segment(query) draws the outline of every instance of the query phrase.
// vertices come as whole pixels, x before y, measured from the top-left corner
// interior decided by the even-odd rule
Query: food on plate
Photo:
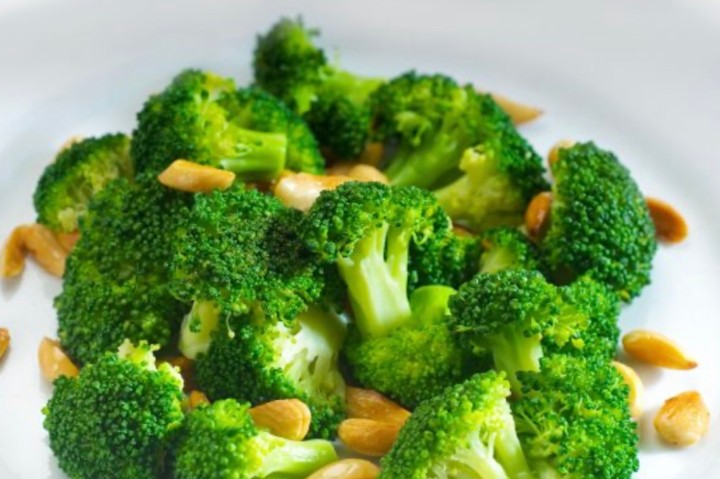
[[[246,87],[211,71],[186,69],[142,105],[132,132],[76,140],[65,146],[40,179],[34,197],[39,222],[15,228],[3,250],[1,276],[19,276],[28,253],[49,272],[64,279],[57,299],[58,341],[43,339],[38,354],[42,373],[55,384],[43,421],[60,468],[71,478],[281,478],[516,479],[549,477],[627,479],[639,468],[637,419],[641,413],[642,381],[632,367],[616,361],[621,310],[647,286],[658,241],[677,242],[686,236],[687,224],[670,205],[644,197],[632,175],[615,154],[590,142],[561,141],[549,152],[547,176],[541,158],[515,125],[536,118],[541,112],[459,82],[444,73],[403,72],[365,76],[338,68],[318,42],[318,32],[297,19],[282,19],[258,38],[253,57],[254,83]],[[686,393],[668,401],[655,418],[657,433],[670,444],[690,445],[706,433],[710,416],[698,393]],[[687,370],[697,365],[671,339],[638,330],[621,341],[630,356],[656,366]],[[348,453],[381,458],[379,466],[361,459],[338,459],[337,443]],[[6,330],[0,328],[0,358],[10,340]]]

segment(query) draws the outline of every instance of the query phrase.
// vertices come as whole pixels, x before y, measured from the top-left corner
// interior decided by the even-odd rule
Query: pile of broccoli
[[[628,389],[611,363],[618,342],[620,309],[648,284],[656,244],[654,228],[638,186],[615,155],[587,142],[560,150],[548,181],[540,158],[492,98],[443,74],[408,72],[382,78],[357,75],[333,65],[317,42],[318,32],[297,19],[282,19],[258,39],[254,54],[254,85],[238,88],[234,80],[207,71],[185,70],[141,108],[133,135],[115,134],[81,140],[64,149],[40,179],[34,198],[39,221],[58,234],[79,233],[80,238],[68,257],[62,291],[55,301],[60,344],[81,369],[77,378],[60,377],[44,411],[50,446],[62,470],[73,478],[303,478],[337,458],[332,442],[344,417],[346,384],[376,390],[414,412],[381,462],[380,478],[628,478],[639,468],[636,427],[629,414]],[[384,146],[378,166],[388,183],[351,181],[321,192],[308,212],[292,209],[272,194],[273,186],[289,171],[321,175],[332,161],[362,161],[370,143]],[[276,399],[300,398],[312,411],[308,440],[291,442],[255,425],[248,409]],[[237,178],[230,188],[201,193],[181,192],[161,184],[156,177],[178,158],[233,172]],[[541,191],[552,194],[550,219],[540,236],[530,239],[521,225],[529,201]],[[193,364],[192,386],[167,362],[180,355]],[[190,387],[204,392],[210,403],[190,410],[184,397]]]

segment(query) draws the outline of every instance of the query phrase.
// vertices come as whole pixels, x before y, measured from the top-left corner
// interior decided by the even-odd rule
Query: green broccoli
[[[118,177],[130,178],[134,177],[134,166],[129,154],[130,140],[128,136],[118,133],[95,138],[89,138],[73,144],[60,152],[54,162],[47,166],[37,185],[33,199],[39,222],[56,231],[68,233],[77,231],[80,219],[85,215],[91,199],[109,182]]]
[[[233,80],[197,70],[186,70],[176,77],[162,93],[152,96],[138,115],[138,125],[133,135],[131,153],[139,172],[159,173],[177,158],[234,171],[242,181],[260,181],[274,179],[285,168],[317,173],[322,171],[322,159],[309,130],[282,102],[258,90],[237,90]]]
[[[482,250],[479,239],[473,236],[459,235],[451,231],[444,235],[438,235],[419,245],[413,244],[411,248],[409,269],[410,273],[409,288],[412,291],[419,287],[430,285],[442,285],[457,288],[469,280],[479,271],[480,257]]]
[[[460,176],[458,165],[463,152],[468,148],[478,144],[483,138],[481,126],[482,118],[482,97],[469,85],[461,86],[445,75],[422,75],[411,71],[395,78],[378,88],[370,97],[370,102],[375,139],[392,144],[394,150],[389,159],[389,164],[385,172],[393,185],[413,185],[425,188],[435,188]]]
[[[344,335],[344,325],[328,309],[338,303],[332,282],[341,282],[325,271],[303,247],[294,230],[303,213],[285,207],[275,198],[258,192],[235,187],[228,190],[197,196],[183,228],[179,229],[174,241],[172,265],[172,292],[180,299],[195,304],[181,326],[179,348],[187,357],[196,358],[197,385],[213,399],[232,398],[257,404],[274,399],[298,397],[307,403],[313,412],[312,435],[331,436],[342,416],[344,407],[344,381],[338,370],[337,362]]]
[[[168,265],[171,255],[171,248],[174,231],[186,216],[191,196],[164,188],[153,178],[139,178],[135,183],[119,178],[110,183],[94,198],[80,226],[81,236],[68,258],[62,292],[54,301],[58,316],[58,335],[64,349],[74,358],[82,363],[95,360],[106,351],[114,351],[127,337],[135,342],[143,340],[162,346],[167,345],[178,329],[183,312],[187,307],[170,295]]]
[[[470,366],[478,361],[471,362],[457,344],[447,325],[448,308],[447,304],[451,295],[455,294],[455,289],[443,286],[426,286],[415,290],[411,296],[412,321],[405,326],[395,329],[385,336],[362,339],[356,334],[350,338],[346,346],[346,355],[354,377],[362,385],[388,395],[408,408],[415,408],[420,402],[436,395],[446,388],[480,370]]]
[[[322,192],[303,220],[300,228],[302,237],[309,248],[323,261],[335,264],[347,287],[356,325],[363,338],[383,336],[406,323],[412,317],[408,294],[408,268],[411,243],[421,244],[436,234],[445,234],[449,227],[449,219],[445,218],[443,231],[438,231],[438,214],[442,212],[432,194],[414,187],[391,187],[377,183],[347,182],[334,190]]]
[[[336,315],[318,307],[312,307],[298,315],[291,321],[282,321],[260,316],[235,316],[222,320],[213,335],[206,353],[200,354],[195,363],[196,380],[200,388],[213,399],[232,398],[257,404],[276,399],[289,398],[299,398],[308,405],[312,413],[310,437],[334,437],[338,424],[344,417],[345,382],[338,368],[338,359],[345,334],[345,326]]]
[[[538,271],[520,269],[507,269],[492,274],[480,273],[468,283],[462,286],[457,295],[450,298],[450,328],[467,351],[478,354],[492,353],[497,369],[506,372],[515,392],[519,391],[519,384],[516,377],[517,371],[537,371],[546,344],[552,348],[567,347],[582,348],[581,334],[588,326],[588,317],[577,309],[563,303],[562,298],[556,287],[548,283]]]
[[[193,410],[186,418],[175,452],[174,478],[183,479],[269,479],[273,478],[294,479],[303,479],[316,470],[338,459],[332,444],[324,440],[295,441],[282,438],[256,428],[248,411],[249,406],[232,400],[223,400]]]
[[[462,172],[461,177],[435,191],[440,203],[456,223],[475,230],[479,230],[502,225],[517,226],[522,223],[524,213],[529,202],[538,192],[548,189],[548,185],[543,176],[544,170],[541,159],[525,139],[518,133],[509,117],[495,102],[489,94],[481,95],[481,113],[480,126],[482,138],[480,143],[468,149],[462,154],[458,167]]]
[[[316,46],[315,39],[319,34],[318,30],[306,28],[301,19],[283,18],[264,35],[258,37],[253,64],[255,80],[257,85],[282,99],[298,114],[302,114],[323,147],[339,158],[355,158],[363,151],[370,129],[370,118],[367,98],[385,80],[364,77],[342,70],[330,64],[323,50]]]
[[[484,232],[480,238],[483,250],[480,260],[480,271],[484,273],[492,273],[511,268],[522,268],[530,270],[538,269],[539,265],[538,254],[536,247],[525,235],[518,230],[509,228],[496,228]]]
[[[125,479],[156,478],[162,474],[167,450],[173,436],[182,424],[183,414],[181,406],[183,381],[178,372],[166,363],[156,366],[153,351],[157,348],[141,342],[137,347],[126,341],[117,353],[107,353],[96,362],[81,369],[79,376],[73,378],[62,376],[56,380],[53,395],[43,410],[45,416],[44,425],[49,434],[50,447],[57,458],[60,468],[70,477],[76,479],[116,478]]]
[[[539,245],[545,267],[552,279],[561,284],[567,284],[586,274],[614,289],[626,302],[637,296],[645,285],[649,284],[652,261],[657,248],[654,226],[641,192],[628,171],[612,153],[600,149],[592,143],[581,143],[569,148],[559,149],[558,160],[551,166],[554,179],[549,229]]]
[[[435,478],[500,479],[530,477],[530,471],[515,430],[514,420],[507,399],[510,394],[509,385],[503,374],[492,371],[474,376],[462,383],[455,385],[417,407],[402,429],[392,449],[381,461],[380,479],[422,479]]]
[[[542,359],[540,373],[526,372],[519,373],[518,377],[522,384],[522,397],[511,404],[519,438],[532,469],[541,477],[616,479],[630,478],[638,468],[638,440],[635,423],[631,420],[628,405],[628,390],[621,376],[607,360],[595,358],[580,358],[561,355],[554,355]]]

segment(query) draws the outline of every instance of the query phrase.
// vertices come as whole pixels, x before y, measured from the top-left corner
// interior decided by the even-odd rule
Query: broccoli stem
[[[457,142],[451,140],[451,136],[440,133],[417,148],[413,148],[406,146],[399,148],[391,163],[385,172],[393,185],[412,185],[428,189],[433,189],[441,178],[446,178],[447,173],[453,173],[457,168],[462,152]]]
[[[259,450],[270,448],[268,454],[263,457],[262,464],[255,477],[264,478],[276,477],[289,478],[304,478],[316,470],[327,464],[337,460],[337,455],[331,442],[323,440],[316,440],[296,441],[283,439],[266,432],[260,431],[254,441],[266,442],[265,447],[261,446]]]
[[[464,479],[510,479],[502,465],[494,458],[492,449],[483,443],[477,435],[473,435],[469,440],[469,446],[461,451],[456,452],[453,457],[453,461],[466,466],[458,470],[452,477]]]
[[[511,419],[507,427],[501,433],[496,436],[494,450],[496,456],[510,477],[515,478],[526,478],[531,477],[530,469],[515,429],[514,421]],[[508,407],[508,417],[512,418],[511,413]]]
[[[242,181],[265,181],[274,179],[281,173],[285,165],[287,149],[287,138],[285,134],[259,132],[240,128],[233,133],[232,138],[235,143],[231,150],[233,155],[219,160],[219,165],[223,168],[236,173]]]
[[[357,243],[350,257],[338,260],[338,269],[349,290],[350,299],[358,328],[365,337],[381,337],[403,324],[410,318],[411,310],[407,293],[407,261],[410,238],[408,234],[401,232],[401,228],[394,228],[384,225]],[[387,261],[385,256],[386,242],[388,254]]]
[[[511,330],[502,332],[488,339],[489,344],[492,351],[496,369],[503,371],[507,374],[512,390],[515,394],[520,394],[521,390],[521,385],[517,378],[517,372],[522,371],[539,371],[539,362],[542,355],[541,337],[539,334],[528,337],[524,336],[522,333]]]
[[[199,354],[207,352],[210,345],[211,337],[214,332],[218,327],[220,311],[213,301],[196,301],[193,305],[191,311],[185,317],[182,322],[178,347],[181,353],[189,359],[195,359]]]

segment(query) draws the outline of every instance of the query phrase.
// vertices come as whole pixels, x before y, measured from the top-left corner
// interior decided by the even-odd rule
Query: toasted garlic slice
[[[24,236],[24,247],[35,260],[39,264],[49,273],[58,277],[62,277],[64,273],[66,260],[68,253],[66,249],[61,246],[53,232],[48,228],[40,224],[32,224],[25,229]]]
[[[559,150],[564,149],[570,148],[575,145],[575,141],[567,139],[560,140],[552,146],[547,157],[548,165],[551,170],[553,166],[559,158]]]
[[[696,391],[687,391],[665,401],[663,405],[655,416],[653,424],[662,439],[668,443],[676,446],[685,447],[697,443],[707,432],[710,418],[710,414],[700,394]]]
[[[0,328],[0,359],[3,358],[10,344],[10,336],[8,328]]]
[[[656,230],[656,235],[659,240],[668,243],[679,243],[686,239],[688,232],[688,226],[682,215],[673,207],[669,204],[659,199],[648,197],[646,201],[648,209]]]
[[[351,418],[343,421],[338,430],[338,437],[349,449],[357,453],[377,457],[382,456],[388,453],[396,439],[402,424],[361,418]]]
[[[282,177],[275,186],[274,193],[286,206],[303,211],[308,211],[322,191],[335,189],[340,185],[354,179],[347,176],[323,176],[304,173],[298,173]]]
[[[533,121],[543,114],[542,110],[536,107],[518,102],[506,96],[495,93],[489,93],[493,99],[508,115],[516,126],[517,125]]]
[[[384,184],[389,184],[389,181],[385,174],[372,165],[359,164],[351,168],[347,175],[359,181],[374,182],[378,182]]]
[[[344,459],[330,464],[314,472],[306,479],[374,479],[379,476],[380,470],[378,466],[366,460],[358,459]]]
[[[642,400],[644,393],[644,387],[641,380],[635,371],[630,367],[622,363],[615,361],[611,362],[623,378],[629,389],[629,395],[628,399],[630,408],[631,415],[633,419],[637,419],[641,416],[643,411],[642,406]]]
[[[549,221],[552,202],[552,194],[549,192],[540,192],[530,202],[525,212],[524,219],[528,235],[531,239],[536,241],[542,238],[547,228]]]
[[[359,163],[371,165],[376,167],[379,166],[382,161],[384,153],[384,147],[383,143],[379,142],[371,142],[373,143],[368,143],[358,159]]]
[[[210,402],[206,395],[202,392],[197,390],[192,390],[188,396],[188,406],[190,410],[194,409],[201,405],[205,404],[209,404]]]
[[[203,193],[212,191],[217,189],[222,190],[229,188],[233,183],[235,179],[235,175],[233,172],[195,163],[187,160],[177,159],[158,176],[160,183],[166,186],[177,190],[194,193]]]
[[[0,257],[0,277],[8,278],[18,276],[24,270],[26,255],[25,244],[25,236],[28,226],[23,225],[17,227],[13,230],[3,246],[2,254]]]
[[[388,422],[398,424],[402,424],[410,417],[411,413],[407,410],[378,392],[373,390],[350,387],[346,387],[346,413],[349,418],[355,418],[370,419],[383,422]]]
[[[58,242],[69,254],[73,249],[80,237],[79,231],[75,231],[70,233],[55,233]]]
[[[44,377],[51,382],[61,376],[75,377],[78,373],[78,368],[72,362],[62,349],[58,341],[47,338],[43,338],[40,344],[38,352],[38,358],[41,371]]]
[[[277,436],[292,440],[302,440],[307,434],[309,430],[311,419],[311,413],[307,405],[303,402],[297,399],[282,399],[268,402],[252,408],[249,411],[256,425],[260,428],[266,429],[273,434]]]
[[[622,341],[623,347],[627,354],[640,361],[659,367],[671,369],[684,370],[692,369],[697,367],[697,362],[689,358],[681,348],[673,341],[669,338],[659,333],[646,330],[635,330],[623,336]]]

